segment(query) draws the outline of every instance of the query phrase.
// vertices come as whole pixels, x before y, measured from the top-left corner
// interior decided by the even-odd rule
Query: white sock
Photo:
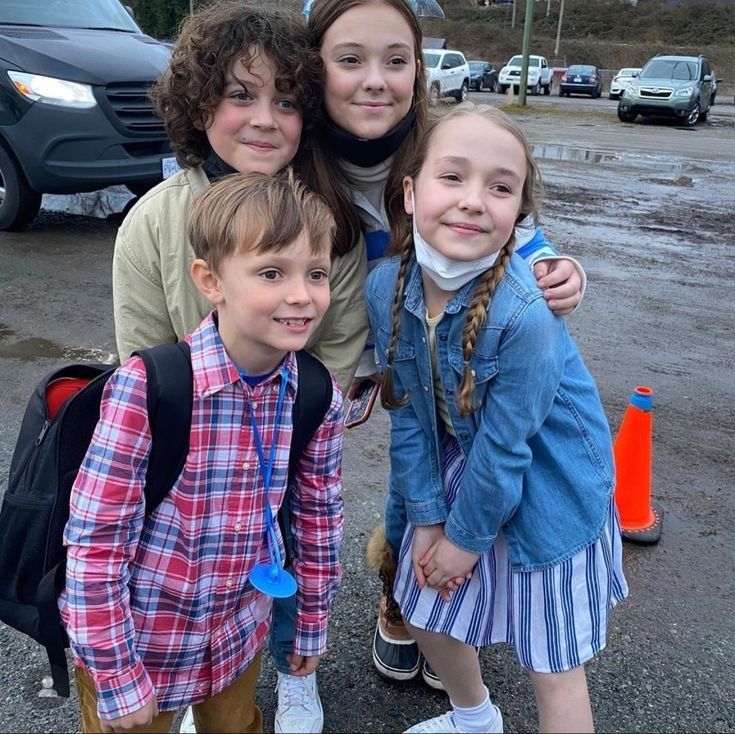
[[[470,734],[481,734],[492,731],[498,712],[490,700],[489,693],[486,688],[486,695],[484,701],[478,705],[473,707],[467,708],[460,707],[452,702],[453,712],[453,717],[455,725],[460,731]]]

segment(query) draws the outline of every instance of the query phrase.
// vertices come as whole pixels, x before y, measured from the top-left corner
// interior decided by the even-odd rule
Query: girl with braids
[[[370,270],[384,257],[390,237],[403,222],[402,180],[407,160],[414,156],[429,114],[425,73],[422,62],[422,33],[410,0],[307,0],[308,28],[312,45],[319,50],[323,66],[324,119],[313,128],[305,149],[306,162],[300,169],[305,181],[328,201],[338,224],[333,253],[347,260],[359,252]],[[369,545],[368,561],[378,570],[384,583],[372,649],[374,665],[381,675],[396,680],[407,680],[418,674],[421,662],[417,646],[407,633],[390,591],[406,517],[401,506],[392,506],[389,495],[385,526]],[[570,313],[581,298],[585,274],[570,258],[559,258],[530,219],[530,229],[519,230],[524,240],[521,254],[532,265],[549,307],[558,314]],[[378,380],[373,337],[369,337],[365,346],[349,396],[353,397],[356,386],[368,376]],[[354,315],[350,324],[344,317],[330,319],[345,340],[353,329]],[[362,295],[364,275],[354,269],[354,288]],[[442,685],[423,665],[423,677],[436,688]],[[321,329],[322,338],[331,330],[329,324]],[[346,391],[351,384],[342,382]]]
[[[430,124],[404,179],[405,233],[397,242],[397,256],[381,262],[365,283],[368,312],[384,371],[381,399],[391,416],[390,491],[403,499],[408,519],[393,591],[408,629],[449,694],[453,710],[409,728],[410,732],[502,732],[502,715],[489,699],[474,647],[506,642],[514,646],[521,666],[530,670],[538,707],[540,731],[591,731],[593,723],[583,664],[604,648],[610,609],[628,594],[622,571],[619,526],[612,499],[613,465],[610,434],[597,390],[562,319],[551,314],[526,263],[514,252],[515,224],[536,212],[535,195],[541,181],[519,126],[497,109],[465,103]]]

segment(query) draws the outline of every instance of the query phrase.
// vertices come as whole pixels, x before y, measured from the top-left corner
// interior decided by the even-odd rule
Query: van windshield
[[[0,0],[0,24],[11,25],[45,26],[65,28],[104,29],[126,32],[141,32],[129,13],[118,0],[53,0]]]

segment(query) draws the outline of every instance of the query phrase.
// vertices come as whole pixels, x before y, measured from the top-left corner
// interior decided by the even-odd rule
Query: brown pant
[[[247,670],[228,687],[215,696],[193,706],[193,713],[197,733],[263,734],[262,713],[255,703],[255,692],[260,671],[261,653],[258,653]],[[97,696],[93,680],[89,673],[77,666],[75,673],[82,720],[82,730],[84,734],[96,734],[102,731],[97,711]],[[169,732],[176,711],[161,712],[148,726],[140,726],[127,730],[132,734],[165,734]]]

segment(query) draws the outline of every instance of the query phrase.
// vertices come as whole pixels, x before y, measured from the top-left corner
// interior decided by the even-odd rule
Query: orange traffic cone
[[[623,539],[642,544],[654,544],[660,540],[662,530],[663,508],[651,499],[652,469],[652,425],[653,391],[650,387],[638,386],[633,393],[614,443],[614,452],[616,475],[615,499],[620,518]]]

